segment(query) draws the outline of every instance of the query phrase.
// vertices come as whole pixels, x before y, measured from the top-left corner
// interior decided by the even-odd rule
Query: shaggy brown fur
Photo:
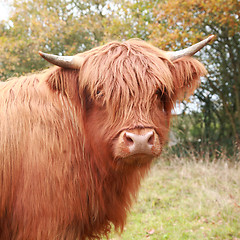
[[[196,59],[184,57],[172,63],[163,52],[140,40],[131,40],[121,43],[116,41],[82,54],[86,58],[80,70],[71,70],[54,67],[38,74],[12,79],[4,83],[0,83],[0,239],[24,240],[53,239],[81,240],[100,238],[110,232],[112,223],[116,230],[123,230],[126,219],[126,215],[137,192],[141,179],[149,169],[152,160],[142,163],[138,161],[128,164],[123,160],[115,158],[116,139],[123,129],[132,129],[139,126],[154,128],[158,134],[162,145],[165,141],[167,136],[172,105],[185,94],[192,93],[199,83],[200,76],[206,73],[204,67]]]

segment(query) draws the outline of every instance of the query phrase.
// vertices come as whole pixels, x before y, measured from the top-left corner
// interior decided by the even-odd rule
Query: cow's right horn
[[[49,62],[53,64],[63,68],[78,69],[81,67],[83,60],[83,58],[79,56],[61,56],[50,54],[49,54],[39,51],[39,55]]]

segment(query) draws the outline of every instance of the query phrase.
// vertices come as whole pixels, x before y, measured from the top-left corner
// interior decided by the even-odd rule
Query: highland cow
[[[175,52],[162,51],[140,40],[130,40],[123,42],[112,42],[105,45],[74,56],[61,57],[40,52],[41,56],[56,66],[38,73],[0,83],[0,239],[13,240],[71,240],[98,239],[109,234],[112,224],[118,232],[123,230],[127,214],[139,188],[140,181],[148,171],[153,160],[158,157],[167,138],[171,111],[176,101],[192,93],[199,84],[200,76],[207,74],[204,66],[191,56],[211,40],[212,36],[186,49]]]

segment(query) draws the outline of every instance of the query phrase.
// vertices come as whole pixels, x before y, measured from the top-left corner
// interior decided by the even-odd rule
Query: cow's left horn
[[[167,54],[172,61],[184,56],[192,56],[197,52],[200,50],[212,40],[212,39],[216,36],[212,35],[207,38],[195,44],[194,45],[182,50],[176,51],[168,51]]]
[[[39,55],[49,62],[53,64],[63,68],[78,69],[80,68],[82,64],[83,58],[78,56],[59,56],[51,54],[49,54],[39,51]]]

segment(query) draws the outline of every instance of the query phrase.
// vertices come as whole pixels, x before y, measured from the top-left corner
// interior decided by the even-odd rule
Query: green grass
[[[230,164],[226,161],[221,161],[209,163],[193,160],[189,161],[180,159],[170,161],[160,161],[154,165],[149,175],[143,182],[139,194],[138,200],[134,205],[128,218],[128,222],[121,236],[113,234],[110,239],[114,240],[118,239],[129,240],[149,239],[154,240],[185,240],[189,239],[204,240],[209,239],[230,240],[240,240],[240,164]]]

